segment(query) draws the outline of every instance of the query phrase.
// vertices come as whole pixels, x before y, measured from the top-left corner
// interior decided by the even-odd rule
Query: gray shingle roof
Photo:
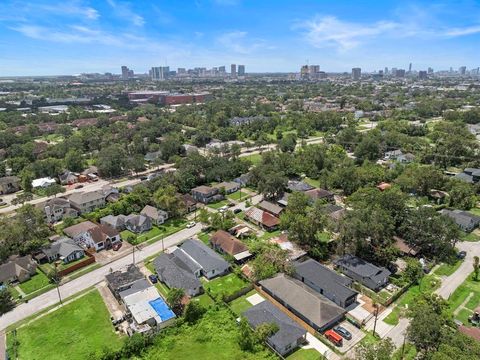
[[[289,180],[288,183],[287,188],[291,191],[306,191],[314,189],[314,187],[306,183],[301,181]]]
[[[276,347],[281,349],[294,342],[295,342],[306,334],[306,330],[304,329],[291,319],[287,315],[281,311],[269,301],[262,301],[262,302],[245,311],[243,314],[251,326],[255,328],[265,323],[274,323],[278,326],[279,330],[268,338],[268,342]]]
[[[297,312],[321,329],[322,328],[344,315],[346,311],[312,289],[298,280],[289,277],[282,273],[272,278],[260,281],[260,285],[271,294],[285,303]]]
[[[335,272],[336,271],[331,270],[312,259],[305,260],[307,261],[294,263],[296,274],[300,277],[307,279],[318,287],[323,289],[329,293],[334,294],[336,298],[344,300],[356,294],[357,292],[348,287],[352,284],[352,280]]]
[[[187,292],[191,291],[193,293],[202,286],[200,282],[193,273],[187,271],[184,267],[180,266],[180,262],[175,260],[175,254],[170,254],[162,253],[152,262],[161,281],[165,282],[170,288],[176,288],[183,289]]]
[[[53,243],[49,247],[42,250],[43,253],[50,257],[56,257],[57,255],[61,257],[66,257],[72,253],[76,251],[83,251],[83,249],[79,246],[71,239],[67,237],[63,237]]]
[[[194,259],[202,268],[205,272],[209,272],[212,270],[220,269],[222,270],[229,267],[229,263],[226,261],[218,254],[203,243],[199,241],[192,239],[188,239],[181,245],[181,249]]]
[[[379,267],[364,260],[358,257],[351,255],[346,255],[334,261],[335,264],[341,266],[358,275],[364,278],[370,278],[376,283],[381,280],[391,275],[390,271],[383,267]]]

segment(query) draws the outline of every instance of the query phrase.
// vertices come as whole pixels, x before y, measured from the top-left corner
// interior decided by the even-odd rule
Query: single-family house
[[[397,236],[393,236],[394,241],[393,247],[397,249],[402,255],[407,256],[416,256],[418,253],[418,249],[415,247],[408,245],[405,241],[405,240]]]
[[[238,177],[234,179],[232,180],[237,183],[242,187],[243,187],[247,186],[251,176],[249,173],[245,173],[247,174],[243,174]]]
[[[79,223],[66,228],[63,231],[65,235],[75,240],[79,239],[80,238],[89,230],[98,226],[94,223],[90,221],[86,221]]]
[[[53,178],[47,177],[45,178],[34,179],[32,182],[32,188],[36,189],[37,188],[45,188],[50,186],[57,183],[56,182]]]
[[[144,160],[147,162],[151,163],[157,161],[157,159],[161,159],[162,152],[160,150],[158,151],[145,153],[147,154],[144,156]]]
[[[152,229],[152,222],[150,218],[146,216],[142,215],[139,215],[131,214],[125,217],[125,228],[134,233],[140,233],[148,231]]]
[[[403,152],[399,149],[396,150],[388,151],[384,153],[384,160],[396,160],[399,156],[403,155]]]
[[[18,177],[14,176],[8,176],[4,177],[0,177],[0,195],[13,193],[19,191],[20,189],[20,180]]]
[[[54,223],[62,220],[68,217],[76,217],[79,215],[77,210],[73,208],[68,200],[63,198],[53,198],[38,204],[37,203],[36,207],[43,211],[45,221],[49,223]]]
[[[405,153],[407,154],[402,154],[396,157],[396,161],[397,161],[401,163],[410,163],[414,161],[416,156],[411,153]]]
[[[353,255],[346,255],[334,261],[336,268],[349,277],[370,289],[376,291],[380,290],[383,287],[388,284],[391,272],[385,268],[379,267]]]
[[[72,194],[68,198],[73,208],[77,210],[80,214],[87,213],[93,211],[98,208],[105,206],[106,202],[105,201],[105,197],[101,191],[90,191],[88,192],[76,192]]]
[[[458,179],[472,184],[480,182],[480,168],[465,168],[463,172],[456,175],[455,177]]]
[[[462,230],[466,232],[471,232],[476,228],[480,226],[480,216],[475,215],[466,211],[456,210],[442,209],[440,212],[442,215],[447,216],[453,220],[460,228]]]
[[[183,194],[177,193],[176,196],[181,200],[183,204],[183,208],[185,213],[190,213],[196,210],[197,206],[197,201],[189,194]]]
[[[219,201],[223,199],[223,195],[219,194],[219,190],[220,189],[204,185],[193,188],[191,191],[192,196],[195,200],[204,204],[208,204],[210,203]]]
[[[78,182],[78,175],[70,171],[67,170],[62,173],[58,175],[59,180],[61,185],[70,185],[74,184]]]
[[[101,224],[94,228],[88,230],[83,239],[83,246],[90,248],[95,248],[96,251],[99,251],[103,249],[109,249],[115,244],[121,242],[120,234],[117,230],[113,228],[108,225]]]
[[[279,328],[276,332],[268,336],[266,340],[269,345],[277,352],[283,356],[291,352],[306,341],[306,330],[288,316],[269,301],[265,300],[257,304],[250,308],[242,314],[247,320],[251,327],[254,329],[258,328],[261,324],[274,324]]]
[[[356,302],[356,298],[358,293],[350,288],[353,282],[350,278],[343,276],[312,259],[307,259],[306,261],[294,263],[294,268],[295,270],[294,277],[304,283],[317,292],[329,299],[342,308],[346,308]]]
[[[130,264],[124,269],[115,271],[110,273],[105,276],[109,288],[117,299],[121,298],[120,297],[120,293],[133,287],[138,280],[144,280],[145,276],[136,265]]]
[[[323,210],[329,217],[333,222],[337,222],[345,215],[346,211],[343,207],[338,205],[332,204],[328,204],[323,207]]]
[[[346,310],[337,305],[305,284],[298,280],[290,277],[282,273],[274,277],[260,281],[259,283],[263,291],[264,291],[293,314],[305,322],[319,332],[322,332],[337,323],[343,320]]]
[[[319,188],[315,188],[310,190],[305,191],[305,193],[310,199],[313,202],[320,200],[331,203],[335,203],[334,194],[331,192],[327,190]]]
[[[200,241],[192,239],[188,239],[180,245],[179,249],[181,250],[199,266],[202,275],[209,279],[226,274],[230,268],[230,264],[214,251]]]
[[[263,210],[259,209],[255,207],[252,207],[245,211],[245,215],[246,219],[268,231],[273,231],[277,229],[280,223],[280,219]]]
[[[235,261],[240,262],[244,261],[252,256],[247,247],[244,243],[227,232],[223,230],[217,230],[210,238],[210,243],[213,248],[218,251],[222,253],[227,254],[233,257]]]
[[[288,233],[284,232],[276,237],[272,237],[269,241],[272,243],[276,244],[283,250],[287,251],[288,255],[288,260],[293,261],[298,260],[307,254],[306,252],[295,243],[288,240]]]
[[[110,226],[118,231],[122,231],[125,230],[126,226],[125,224],[126,220],[126,216],[121,214],[116,216],[112,215],[108,215],[104,217],[100,218],[100,223],[105,225],[109,225]]]
[[[17,282],[21,283],[29,280],[32,276],[36,274],[37,264],[33,261],[31,255],[25,256],[12,256],[4,263],[0,265],[0,284],[7,284]]]
[[[213,187],[219,189],[219,191],[224,188],[225,194],[231,194],[239,190],[241,186],[237,182],[231,181],[233,182],[222,182],[214,185]]]
[[[183,261],[181,256],[177,256],[174,251],[173,253],[162,253],[153,261],[153,265],[158,278],[170,288],[184,289],[186,295],[192,297],[201,294],[203,291],[203,286],[191,269],[188,264]]]
[[[284,208],[271,202],[264,200],[262,200],[257,206],[261,209],[275,216],[275,217],[279,217]]]
[[[287,184],[287,189],[292,192],[296,191],[301,192],[303,192],[314,189],[314,187],[305,182],[294,180],[289,180]]]
[[[86,255],[85,254],[84,249],[77,245],[74,240],[67,237],[62,237],[47,247],[43,248],[39,254],[35,256],[35,259],[40,262],[52,262],[60,260],[65,264],[67,264],[82,258]]]
[[[140,214],[150,218],[151,222],[157,226],[163,224],[168,218],[168,213],[165,211],[154,207],[149,205],[147,205],[141,210]]]

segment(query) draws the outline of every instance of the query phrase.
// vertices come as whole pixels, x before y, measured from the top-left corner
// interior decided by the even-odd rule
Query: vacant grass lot
[[[158,226],[153,226],[151,230],[147,232],[137,235],[134,242],[131,244],[136,245],[145,242],[152,243],[175,233],[185,228],[186,226],[186,221],[182,219],[169,219],[163,224]],[[128,230],[123,230],[120,234],[123,241],[127,241],[128,237],[136,235]]]
[[[253,306],[248,300],[247,302],[247,298],[258,293],[254,290],[253,290],[243,296],[236,299],[229,303],[229,306],[234,313],[239,316],[245,311],[252,307]]]
[[[229,204],[230,202],[227,200],[223,200],[218,202],[209,204],[207,206],[213,209],[219,209],[224,206]]]
[[[288,356],[287,355],[286,360],[316,360],[325,359],[325,357],[320,354],[317,350],[313,349],[299,349],[294,352]]]
[[[233,193],[228,195],[227,196],[228,199],[236,201],[244,201],[249,198],[250,198],[250,195],[243,191],[237,191]]]
[[[96,290],[86,294],[61,308],[36,320],[25,326],[17,329],[17,339],[19,343],[17,353],[19,359],[40,360],[44,359],[55,360],[67,359],[72,360],[81,360],[90,358],[90,354],[106,347],[117,349],[122,345],[122,338],[115,334],[113,327],[110,322],[110,315],[100,294]],[[13,341],[11,332],[9,333],[7,342],[11,345]]]
[[[241,159],[243,159],[248,160],[252,162],[252,164],[256,166],[261,163],[262,159],[262,155],[257,153],[258,154],[253,154],[246,156],[242,156]]]
[[[248,282],[233,273],[228,274],[228,275],[221,277],[208,281],[202,279],[203,286],[206,292],[210,293],[212,297],[216,297],[222,294],[227,296],[231,295],[244,288],[248,285]]]
[[[155,360],[159,359],[166,360],[192,359],[199,360],[254,360],[277,359],[274,355],[266,349],[255,353],[245,352],[241,350],[238,344],[239,329],[235,319],[225,308],[216,309],[213,306],[196,324],[192,325],[185,324],[178,328],[165,329],[154,345],[144,352],[141,359],[146,360]]]
[[[452,313],[470,296],[469,300],[463,307],[467,309],[461,309],[459,313],[456,318],[461,321],[465,324],[468,324],[468,317],[471,313],[480,303],[480,281],[473,280],[473,274],[471,274],[454,292],[449,299],[449,308]]]
[[[458,259],[455,263],[451,264],[444,263],[437,268],[434,273],[439,276],[449,276],[452,274],[458,269],[461,264],[463,260]]]
[[[37,274],[33,276],[27,281],[18,285],[21,290],[27,295],[34,292],[39,290],[51,284],[48,278],[45,274],[38,270],[37,269]]]

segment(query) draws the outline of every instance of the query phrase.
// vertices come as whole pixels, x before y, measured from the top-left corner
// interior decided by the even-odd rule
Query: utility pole
[[[375,310],[374,309],[375,318],[373,331],[373,335],[375,338],[376,334],[376,327],[378,315],[378,304],[376,303],[374,304]]]
[[[402,347],[401,356],[401,360],[403,360],[404,356],[405,347],[406,339],[406,331],[402,334],[404,335]]]
[[[58,295],[60,304],[63,305],[63,304],[59,288],[60,279],[59,279],[57,267],[58,266],[57,262],[54,263],[55,273],[55,281]]]

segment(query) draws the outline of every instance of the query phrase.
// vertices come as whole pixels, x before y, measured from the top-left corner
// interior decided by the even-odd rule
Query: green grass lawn
[[[476,242],[480,241],[480,236],[474,233],[475,232],[467,233],[462,232],[461,236],[461,240],[464,241],[472,242]]]
[[[281,234],[281,230],[276,230],[271,232],[265,231],[263,236],[260,237],[261,240],[267,240],[280,235]]]
[[[306,177],[302,180],[306,183],[317,188],[320,188],[320,184],[319,180],[314,179],[307,177]]]
[[[110,315],[100,294],[96,290],[86,294],[61,308],[36,320],[25,326],[17,329],[17,339],[19,343],[17,350],[19,359],[41,359],[58,360],[62,359],[75,360],[88,359],[90,354],[105,347],[116,349],[120,348],[123,339],[116,334],[110,322]],[[10,346],[13,342],[12,333],[8,333],[8,339]]]
[[[437,268],[434,273],[439,276],[449,276],[455,272],[459,267],[462,263],[463,260],[458,259],[454,264],[450,264],[444,263]]]
[[[467,326],[469,326],[469,322],[468,319],[473,313],[473,311],[467,309],[463,309],[458,312],[458,314],[454,318],[460,321]]]
[[[192,359],[199,360],[264,360],[268,359],[272,360],[276,359],[275,355],[271,352],[265,349],[253,353],[242,351],[238,345],[239,329],[235,319],[228,309],[212,307],[196,324],[190,325],[186,323],[177,328],[168,328],[162,331],[162,335],[157,338],[154,345],[144,351],[138,359],[149,360],[159,359],[166,360]]]
[[[250,195],[243,191],[237,191],[233,193],[228,195],[227,194],[227,198],[234,201],[244,201],[249,198],[250,198]]]
[[[252,307],[253,306],[249,301],[248,303],[247,298],[257,293],[255,290],[253,290],[243,296],[238,298],[234,300],[229,303],[229,306],[234,313],[239,316],[245,311]]]
[[[288,356],[287,355],[286,360],[314,360],[325,359],[317,350],[313,349],[299,349],[294,352]]]
[[[252,162],[252,164],[256,166],[260,164],[262,160],[262,155],[257,153],[258,154],[253,154],[246,156],[242,156],[241,159],[243,159],[248,160]]]
[[[33,276],[27,281],[23,283],[19,284],[19,288],[27,295],[34,292],[39,290],[49,285],[51,283],[50,282],[47,276],[41,272],[42,271],[37,270],[37,274]]]
[[[134,245],[139,244],[145,242],[152,243],[162,239],[185,228],[186,226],[186,221],[182,219],[169,219],[163,224],[158,226],[153,226],[152,229],[147,232],[138,235],[135,240]],[[131,235],[136,235],[128,230],[123,230],[120,234],[123,241],[127,241],[127,238]]]
[[[199,234],[198,237],[204,244],[209,245],[210,235],[210,234],[202,232],[202,233]]]
[[[475,215],[480,216],[480,208],[476,207],[477,208],[473,208],[468,211],[472,213]]]
[[[473,273],[467,277],[467,278],[452,294],[449,299],[449,307],[451,312],[455,311],[467,298],[472,292],[473,294],[469,301],[465,304],[465,308],[473,310],[480,304],[480,281],[473,280]]]
[[[246,281],[233,273],[228,274],[228,275],[214,279],[210,281],[202,280],[205,291],[210,293],[214,297],[218,296],[223,293],[228,296],[231,295],[244,288],[248,285],[247,281]]]
[[[209,294],[203,294],[201,295],[200,295],[191,299],[191,301],[198,302],[199,304],[205,308],[207,308],[214,304],[214,302],[210,296],[207,295]]]
[[[416,359],[417,351],[414,345],[407,343],[406,342],[405,347],[402,358],[402,349],[400,348],[396,351],[395,351],[393,355],[392,360],[412,360]]]
[[[213,209],[218,209],[230,203],[228,200],[223,200],[215,203],[209,204],[207,206]]]

